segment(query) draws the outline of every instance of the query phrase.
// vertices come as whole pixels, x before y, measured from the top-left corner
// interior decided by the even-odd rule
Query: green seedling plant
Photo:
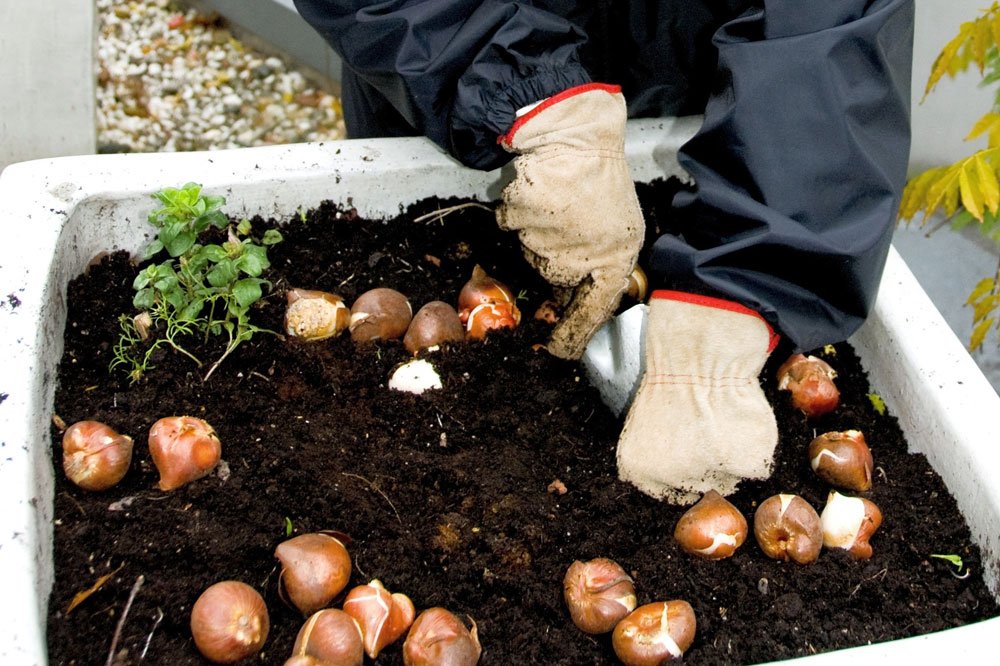
[[[270,284],[262,275],[269,266],[267,247],[282,241],[281,233],[273,229],[265,232],[259,242],[251,235],[252,225],[246,218],[234,225],[222,211],[225,197],[202,194],[200,184],[189,183],[180,188],[165,188],[152,195],[162,206],[149,213],[149,222],[158,228],[157,235],[145,248],[142,260],[149,261],[165,253],[166,259],[146,266],[135,279],[133,305],[141,312],[135,316],[120,316],[121,335],[115,348],[111,369],[124,369],[134,383],[152,367],[152,360],[157,349],[168,347],[188,357],[200,368],[204,363],[188,348],[191,340],[200,337],[203,342],[214,336],[225,336],[225,350],[204,375],[205,381],[237,347],[258,332],[273,333],[252,323],[249,316],[252,306],[259,301]],[[226,231],[226,240],[220,243],[200,242],[212,228]]]

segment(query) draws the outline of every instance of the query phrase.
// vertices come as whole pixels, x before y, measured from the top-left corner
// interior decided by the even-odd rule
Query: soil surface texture
[[[349,302],[373,286],[394,287],[408,296],[415,308],[433,299],[453,302],[476,263],[521,294],[522,326],[430,353],[444,387],[417,395],[387,389],[390,371],[410,357],[397,340],[357,347],[347,335],[317,343],[262,333],[237,349],[210,378],[182,355],[162,353],[138,382],[108,371],[122,313],[134,314],[132,281],[140,268],[121,252],[100,258],[68,286],[69,313],[54,412],[67,424],[86,419],[102,421],[136,440],[132,466],[122,482],[106,492],[86,492],[68,482],[62,470],[61,430],[53,424],[52,449],[55,478],[55,584],[49,602],[47,636],[51,665],[104,665],[113,649],[115,664],[204,664],[188,629],[192,605],[205,587],[227,578],[242,581],[261,591],[270,613],[270,635],[262,652],[245,663],[283,664],[304,618],[279,598],[275,547],[289,535],[332,529],[349,535],[353,586],[375,579],[411,597],[418,610],[438,605],[475,621],[482,644],[481,664],[618,664],[608,636],[587,636],[572,625],[561,595],[564,572],[577,558],[612,557],[633,576],[639,602],[686,599],[697,613],[697,636],[683,661],[693,664],[752,664],[921,634],[996,616],[999,608],[982,581],[979,554],[951,495],[923,456],[909,452],[893,415],[875,410],[868,380],[849,344],[814,351],[837,369],[842,404],[828,416],[807,420],[776,387],[775,368],[792,351],[782,344],[772,355],[760,380],[776,414],[781,432],[774,473],[767,481],[744,483],[730,499],[751,522],[756,505],[776,493],[798,493],[821,511],[829,489],[810,469],[805,447],[817,433],[861,429],[873,451],[877,477],[867,497],[880,506],[885,521],[873,538],[874,556],[862,562],[828,549],[808,567],[769,560],[751,537],[733,557],[716,562],[685,555],[671,535],[684,508],[654,501],[616,478],[615,448],[622,421],[606,408],[578,365],[532,348],[545,340],[551,327],[531,316],[551,291],[523,261],[515,236],[497,230],[490,211],[474,206],[416,224],[413,218],[457,202],[427,200],[389,221],[371,221],[329,204],[282,223],[283,242],[270,248],[272,290],[252,313],[257,325],[280,332],[288,288],[333,290]],[[222,442],[223,470],[172,492],[160,492],[145,440],[153,422],[171,414],[201,416],[215,428]],[[669,227],[670,183],[639,187],[651,239]],[[218,340],[190,344],[198,356],[211,361],[222,352]],[[377,664],[402,664],[401,640],[382,651]],[[932,554],[960,555],[962,571]],[[255,236],[279,221],[256,219]],[[76,594],[90,591],[80,604],[67,611]]]

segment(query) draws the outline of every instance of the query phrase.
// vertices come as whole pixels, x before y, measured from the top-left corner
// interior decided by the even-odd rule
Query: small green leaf
[[[158,238],[151,241],[144,249],[142,257],[143,260],[148,260],[163,250],[164,247],[162,242]]]
[[[264,234],[262,241],[263,245],[273,245],[282,242],[283,238],[281,234],[278,230],[274,229],[268,229]]]
[[[202,252],[207,259],[215,263],[225,260],[228,256],[226,251],[222,246],[215,244],[211,244],[203,247]]]
[[[866,394],[876,412],[880,415],[884,415],[886,411],[886,406],[884,401],[880,395],[874,392]]]
[[[236,282],[233,288],[233,293],[239,305],[245,308],[249,306],[261,298],[262,292],[260,284],[260,280],[253,278],[246,278]]]
[[[943,560],[953,565],[957,570],[961,570],[964,565],[962,558],[956,554],[931,554],[930,557]]]
[[[236,229],[237,233],[243,236],[247,235],[251,232],[252,226],[251,221],[247,218],[242,218],[237,225]]]
[[[133,306],[140,310],[144,310],[152,308],[155,300],[154,291],[150,288],[143,288],[136,292],[135,296],[133,298]]]
[[[288,537],[293,533],[293,524],[290,518],[286,516],[284,519],[285,536]]]
[[[234,281],[238,274],[233,262],[228,260],[217,263],[213,268],[209,270],[207,276],[209,283],[214,287],[225,287]]]

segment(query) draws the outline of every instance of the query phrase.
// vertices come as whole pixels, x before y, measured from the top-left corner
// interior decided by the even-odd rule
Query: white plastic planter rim
[[[145,243],[151,229],[146,220],[155,190],[194,181],[227,198],[227,213],[287,218],[327,200],[354,206],[366,217],[394,216],[408,204],[430,196],[462,196],[495,201],[509,173],[503,170],[486,173],[464,168],[423,139],[384,139],[196,153],[89,156],[27,162],[9,166],[0,177],[0,219],[6,227],[6,241],[0,249],[0,354],[5,366],[0,393],[0,491],[4,505],[0,521],[0,576],[7,601],[0,606],[0,662],[7,664],[45,664],[47,603],[53,579],[52,547],[53,481],[50,454],[50,423],[58,362],[63,350],[67,284],[100,252],[121,249],[136,251]],[[1000,458],[996,428],[1000,399],[930,302],[898,255],[891,251],[873,316],[851,340],[861,356],[874,388],[898,418],[911,448],[925,454],[955,497],[982,552],[985,581],[994,594],[1000,594]],[[999,618],[929,635],[807,657],[812,665],[890,659],[923,663],[969,659],[993,653]],[[635,179],[643,181],[681,172],[676,160],[677,148],[698,129],[698,118],[630,122],[626,148]],[[631,377],[636,371],[627,361],[635,358],[634,322],[616,333],[612,328],[603,334],[607,352],[593,368],[604,377]]]

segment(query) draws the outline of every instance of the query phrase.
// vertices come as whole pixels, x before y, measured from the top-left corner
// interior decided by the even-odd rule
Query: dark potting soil
[[[61,432],[52,427],[52,456],[55,463],[55,585],[49,601],[48,644],[51,664],[103,665],[113,644],[120,664],[203,664],[188,631],[190,610],[202,589],[225,578],[244,581],[264,594],[272,627],[265,648],[251,663],[282,664],[304,619],[279,599],[274,549],[288,534],[333,529],[350,535],[354,586],[375,579],[411,597],[419,609],[440,605],[475,620],[483,647],[482,664],[616,664],[608,636],[587,636],[572,626],[562,600],[562,577],[572,560],[606,556],[618,561],[634,577],[639,602],[685,598],[697,612],[698,634],[684,661],[694,664],[743,664],[788,658],[930,632],[995,616],[999,609],[982,582],[980,555],[951,496],[923,456],[910,453],[892,414],[878,414],[867,394],[874,392],[849,344],[817,352],[838,370],[843,402],[834,413],[811,421],[789,407],[787,394],[777,392],[774,371],[790,350],[779,346],[761,378],[782,429],[774,473],[767,481],[745,483],[730,499],[751,521],[756,505],[775,493],[799,493],[820,511],[829,489],[810,471],[805,448],[816,433],[859,428],[872,448],[878,473],[870,497],[885,514],[867,562],[828,549],[808,567],[768,560],[751,537],[735,556],[721,561],[703,561],[684,554],[671,537],[682,508],[647,498],[616,477],[615,446],[622,422],[603,405],[578,365],[532,349],[550,329],[530,316],[550,292],[523,261],[514,237],[497,230],[490,212],[473,206],[423,224],[412,218],[456,202],[424,201],[392,221],[362,221],[351,211],[325,205],[281,227],[286,240],[270,249],[272,290],[252,315],[260,326],[280,331],[286,289],[298,287],[338,291],[348,302],[370,287],[389,286],[406,293],[415,307],[436,298],[453,302],[476,262],[522,294],[523,326],[476,343],[462,343],[430,355],[445,386],[418,396],[386,389],[388,375],[407,355],[399,341],[358,347],[346,336],[313,344],[260,333],[230,356],[206,383],[190,359],[164,352],[137,384],[108,371],[121,313],[130,313],[135,266],[122,252],[106,256],[68,286],[69,315],[54,411],[66,423],[97,419],[136,439],[132,468],[118,487],[97,493],[78,490],[61,473]],[[163,416],[183,414],[205,418],[220,435],[228,476],[215,474],[172,492],[159,492],[145,441],[150,425]],[[639,187],[651,238],[666,228],[670,183]],[[951,565],[931,554],[959,554],[969,575],[958,579]],[[384,649],[377,664],[401,664],[401,642]],[[215,341],[192,347],[205,360],[219,356]],[[74,596],[93,587],[107,577],[78,607],[67,610]],[[254,220],[257,235],[276,222]],[[558,479],[566,494],[548,489]]]

